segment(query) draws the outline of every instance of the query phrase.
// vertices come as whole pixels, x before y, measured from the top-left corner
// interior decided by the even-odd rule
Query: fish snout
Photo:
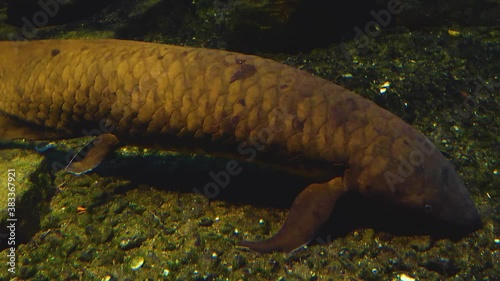
[[[465,229],[474,230],[480,227],[482,223],[481,218],[468,190],[458,175],[449,162],[446,161],[446,163],[440,167],[432,177],[433,184],[438,188],[436,204],[437,206],[437,217],[444,221]]]

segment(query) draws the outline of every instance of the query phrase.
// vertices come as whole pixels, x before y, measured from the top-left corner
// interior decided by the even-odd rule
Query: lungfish
[[[52,140],[79,137],[103,127],[113,129],[97,134],[95,144],[81,161],[71,163],[66,170],[78,174],[89,171],[105,158],[108,152],[121,145],[151,146],[190,152],[200,152],[239,159],[250,159],[319,176],[296,197],[282,227],[275,236],[267,240],[254,242],[242,241],[241,245],[257,252],[283,251],[290,252],[308,243],[329,217],[338,198],[350,191],[452,224],[471,228],[479,226],[480,218],[468,191],[452,166],[434,145],[421,133],[395,115],[347,89],[301,70],[265,58],[227,51],[118,40],[42,40],[27,42],[0,42],[0,139]]]

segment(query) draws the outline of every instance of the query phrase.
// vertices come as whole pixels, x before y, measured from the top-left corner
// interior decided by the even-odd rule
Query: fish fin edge
[[[273,237],[267,240],[255,242],[247,241],[241,241],[238,246],[249,249],[256,252],[265,253],[276,251],[280,251],[290,253],[296,251],[309,243],[314,237],[318,230],[326,221],[329,217],[333,209],[338,198],[348,191],[344,185],[342,177],[337,177],[328,182],[311,184],[298,195],[293,204],[286,220],[279,232]]]
[[[110,133],[106,133],[96,137],[71,159],[65,170],[70,173],[77,175],[80,175],[91,171],[101,163],[113,149],[119,145],[119,139],[114,135]],[[83,157],[80,161],[74,161],[84,149],[89,151]]]

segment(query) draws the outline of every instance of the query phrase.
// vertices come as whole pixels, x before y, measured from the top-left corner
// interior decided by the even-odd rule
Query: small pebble
[[[100,280],[105,281],[116,281],[117,279],[110,275],[107,275],[105,276]]]
[[[130,264],[130,268],[133,270],[137,270],[142,267],[142,266],[144,263],[144,258],[142,257],[135,257],[131,260]]]
[[[416,279],[414,278],[413,278],[405,274],[401,274],[400,276],[399,274],[399,280],[404,281],[413,281]]]
[[[145,241],[145,238],[143,237],[134,236],[132,237],[125,237],[120,240],[119,247],[124,250],[127,250],[138,247]]]

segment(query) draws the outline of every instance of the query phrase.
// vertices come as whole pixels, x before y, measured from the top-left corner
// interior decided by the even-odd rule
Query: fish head
[[[425,137],[420,137],[410,144],[410,148],[404,153],[405,157],[399,155],[397,160],[398,166],[392,169],[399,181],[390,188],[393,194],[393,200],[402,206],[409,208],[420,217],[437,222],[444,222],[461,228],[465,230],[470,230],[477,229],[481,224],[480,216],[475,206],[467,189],[452,165],[442,154],[439,150],[434,148],[433,144]]]
[[[475,229],[479,227],[481,223],[481,219],[468,191],[463,182],[449,161],[436,149],[433,156],[423,163],[424,175],[424,188],[420,204],[424,203],[424,213],[436,218],[441,221],[447,222],[451,224],[469,229]]]

